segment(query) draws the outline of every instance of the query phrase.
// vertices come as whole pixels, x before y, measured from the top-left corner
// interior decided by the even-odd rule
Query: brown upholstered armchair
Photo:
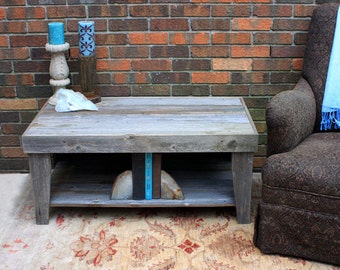
[[[317,8],[313,14],[305,54],[302,76],[293,90],[280,93],[269,102],[266,113],[266,117],[268,132],[268,157],[263,168],[263,180],[262,201],[259,206],[259,210],[255,224],[254,244],[264,253],[287,255],[340,265],[340,132],[333,131],[327,132],[320,132],[321,109],[337,14],[339,4],[326,4]]]

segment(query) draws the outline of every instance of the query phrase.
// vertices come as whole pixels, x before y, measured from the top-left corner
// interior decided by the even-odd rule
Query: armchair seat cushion
[[[259,207],[259,213],[255,228],[254,239],[254,243],[263,253],[293,256],[336,265],[340,265],[340,215],[325,214],[313,211],[309,211],[283,205],[279,205],[267,203],[261,203]]]
[[[291,151],[269,156],[263,168],[263,174],[262,201],[259,206],[259,210],[255,226],[254,243],[263,253],[289,255],[333,264],[340,265],[340,186],[339,182],[340,176],[340,133],[330,132],[326,133],[314,133],[309,136]]]
[[[328,132],[330,133],[315,133],[311,135],[291,151],[270,156],[267,160],[263,168],[263,189],[262,198],[263,202],[280,205],[284,205],[312,211],[322,212],[339,215],[340,209],[340,187],[339,183],[340,173],[340,163],[339,159],[340,145],[340,133]]]

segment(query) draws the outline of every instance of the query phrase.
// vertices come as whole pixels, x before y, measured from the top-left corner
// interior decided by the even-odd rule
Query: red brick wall
[[[102,96],[141,96],[145,95],[160,96],[244,96],[260,136],[259,150],[254,160],[254,167],[260,168],[265,158],[266,131],[264,115],[266,103],[271,96],[281,91],[292,88],[300,76],[305,41],[312,11],[317,5],[327,1],[304,0],[114,0],[0,0],[0,171],[24,171],[28,169],[27,157],[22,151],[20,145],[21,135],[38,110],[52,93],[49,83],[49,67],[50,57],[45,50],[47,39],[47,23],[53,21],[65,22],[65,39],[71,46],[67,59],[70,69],[71,89],[80,90],[78,70],[78,45],[77,22],[84,19],[95,20],[97,55],[97,91]]]

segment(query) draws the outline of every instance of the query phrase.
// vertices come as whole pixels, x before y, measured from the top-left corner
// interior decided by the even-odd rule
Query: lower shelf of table
[[[162,199],[142,200],[111,200],[110,197],[113,183],[115,178],[121,171],[114,171],[107,168],[104,171],[102,166],[97,167],[93,166],[81,166],[66,162],[59,162],[55,168],[52,175],[51,196],[51,206],[54,207],[206,207],[235,206],[233,187],[232,183],[231,172],[227,170],[212,170],[211,168],[196,170],[186,170],[182,168],[173,170],[170,168],[167,172],[171,174],[183,191],[185,198],[184,200],[166,200]]]

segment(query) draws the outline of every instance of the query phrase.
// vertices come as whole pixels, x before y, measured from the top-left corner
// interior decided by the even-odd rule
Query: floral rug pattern
[[[20,200],[13,202],[14,208],[10,216],[1,221],[2,228],[0,239],[0,269],[39,269],[43,270],[76,269],[90,269],[121,270],[125,269],[166,270],[170,269],[193,270],[215,269],[221,270],[256,269],[268,269],[273,270],[280,269],[340,269],[333,266],[300,259],[277,256],[264,255],[254,246],[252,241],[254,224],[237,225],[234,208],[142,208],[138,209],[128,208],[95,209],[91,208],[52,208],[49,225],[36,225],[35,220],[32,193],[28,184],[24,190]]]

